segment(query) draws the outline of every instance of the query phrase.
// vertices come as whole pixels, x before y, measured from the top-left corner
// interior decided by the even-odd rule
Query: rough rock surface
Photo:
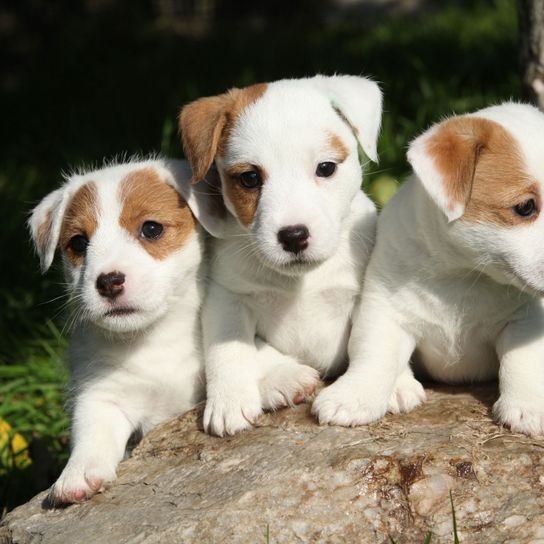
[[[264,416],[254,430],[226,439],[207,436],[200,429],[201,410],[195,410],[150,432],[119,470],[119,481],[87,503],[54,511],[41,508],[45,492],[7,515],[0,529],[0,544],[15,543],[67,544],[72,543],[267,543],[391,543],[390,536],[398,543],[422,543],[428,530],[433,532],[432,543],[453,543],[450,497],[452,493],[461,543],[544,543],[544,441],[534,440],[498,427],[488,415],[497,394],[495,385],[468,388],[434,387],[428,390],[428,402],[408,415],[388,416],[376,425],[351,429],[317,426],[305,405]]]

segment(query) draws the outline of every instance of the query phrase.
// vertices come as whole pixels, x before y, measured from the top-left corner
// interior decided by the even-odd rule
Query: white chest
[[[300,362],[314,367],[323,375],[337,375],[347,362],[347,345],[354,305],[360,293],[364,266],[350,255],[340,251],[317,268],[295,277],[266,270],[250,261],[223,253],[221,260],[217,260],[212,272],[213,279],[237,295],[250,312],[256,322],[256,334],[284,353],[296,357]]]
[[[257,334],[281,351],[295,356],[300,362],[314,367],[323,374],[336,375],[342,370],[347,361],[347,344],[351,326],[351,317],[358,290],[339,286],[332,286],[318,291],[274,293],[262,293],[252,297],[245,297],[246,304],[250,307],[257,319]]]

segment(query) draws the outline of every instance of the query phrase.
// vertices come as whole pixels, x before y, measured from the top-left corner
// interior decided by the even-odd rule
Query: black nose
[[[107,274],[101,273],[96,280],[96,288],[100,295],[113,300],[122,293],[124,289],[123,285],[125,281],[125,274],[115,271]]]
[[[305,250],[308,246],[309,231],[305,225],[295,225],[282,228],[278,232],[277,237],[283,248],[286,251],[297,254]]]

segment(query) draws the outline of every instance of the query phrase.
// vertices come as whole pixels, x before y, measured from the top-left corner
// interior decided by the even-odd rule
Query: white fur
[[[361,304],[349,346],[350,366],[346,374],[316,397],[313,408],[321,422],[348,425],[366,424],[379,418],[389,410],[395,412],[410,410],[424,400],[423,390],[411,374],[409,363],[412,355],[416,369],[436,380],[451,383],[481,381],[499,378],[500,396],[494,407],[495,417],[513,430],[532,435],[544,435],[544,307],[540,296],[544,291],[544,258],[541,249],[544,238],[544,212],[533,223],[512,227],[498,227],[484,222],[473,223],[447,216],[448,203],[424,148],[420,145],[436,128],[431,128],[411,145],[408,155],[419,177],[408,179],[384,210],[378,221],[377,243],[367,270]],[[542,160],[544,156],[544,115],[530,105],[503,104],[473,114],[496,121],[514,136],[522,151],[526,170],[533,174],[542,194],[544,187]]]
[[[72,300],[70,320],[74,324],[69,349],[72,383],[73,410],[70,457],[67,465],[48,496],[54,504],[76,502],[92,495],[105,483],[115,479],[117,465],[124,455],[127,441],[134,431],[146,432],[158,423],[187,411],[204,397],[203,361],[200,352],[201,337],[199,312],[202,296],[202,234],[199,227],[184,245],[163,260],[154,259],[119,223],[122,201],[118,193],[121,181],[129,174],[142,168],[153,168],[167,182],[183,193],[190,185],[191,171],[180,161],[152,160],[126,163],[72,176],[60,188],[49,195],[35,208],[29,222],[35,243],[39,227],[51,209],[53,227],[45,247],[37,246],[45,270],[51,264],[65,211],[73,195],[85,182],[94,181],[98,191],[97,215],[98,226],[90,241],[83,265],[74,266],[64,257],[64,264],[68,295]],[[95,286],[98,274],[121,270],[126,276],[124,293],[113,301],[100,296]],[[138,311],[127,315],[104,315],[115,306],[133,307]]]
[[[215,159],[221,176],[228,167],[239,162],[261,166],[267,172],[254,221],[246,227],[237,218],[235,208],[223,191],[228,214],[221,225],[201,212],[199,217],[204,227],[217,236],[212,245],[211,281],[203,311],[204,350],[206,355],[207,403],[204,418],[205,430],[218,435],[231,434],[249,427],[262,410],[290,403],[312,392],[320,376],[335,376],[345,368],[353,308],[361,288],[362,277],[374,239],[376,214],[374,206],[361,190],[362,171],[358,156],[359,143],[369,157],[376,159],[376,143],[381,117],[381,94],[376,84],[364,78],[346,76],[318,77],[300,80],[284,80],[269,84],[264,94],[244,111],[231,131],[225,155]],[[310,232],[309,247],[301,254],[295,255],[284,250],[276,237],[282,227],[304,224]],[[349,155],[331,178],[316,177],[317,163],[337,159],[328,137],[331,133],[339,137],[349,149]],[[206,200],[205,193],[194,197]]]

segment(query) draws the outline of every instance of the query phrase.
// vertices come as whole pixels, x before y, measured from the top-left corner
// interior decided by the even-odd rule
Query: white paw
[[[388,397],[380,398],[374,383],[366,384],[359,381],[352,381],[348,375],[344,375],[318,395],[313,404],[312,411],[317,417],[321,424],[333,424],[345,426],[353,426],[366,424],[378,420],[386,413]]]
[[[259,385],[263,408],[273,410],[282,407],[301,403],[309,396],[313,394],[317,386],[320,382],[319,373],[314,369],[306,365],[299,364],[293,361],[288,363],[280,363],[272,369],[260,380]]]
[[[203,421],[205,431],[218,436],[233,435],[241,431],[251,428],[258,416],[262,414],[262,404],[261,399],[257,385],[250,386],[227,389],[223,388],[214,392],[208,391],[208,397],[205,408]]]
[[[508,425],[512,431],[523,433],[532,437],[544,436],[544,399],[539,399],[533,402],[514,398],[509,398],[501,395],[493,407],[493,411],[494,415],[500,423]]]
[[[395,389],[389,401],[388,410],[390,412],[396,414],[410,411],[423,403],[426,399],[426,395],[423,387],[420,382],[416,380],[410,370],[400,375],[395,384]]]
[[[51,488],[48,495],[48,499],[51,504],[55,506],[82,502],[88,499],[102,489],[105,483],[110,482],[116,479],[115,467],[107,466],[100,462],[95,460],[77,461],[70,459],[59,478]]]

